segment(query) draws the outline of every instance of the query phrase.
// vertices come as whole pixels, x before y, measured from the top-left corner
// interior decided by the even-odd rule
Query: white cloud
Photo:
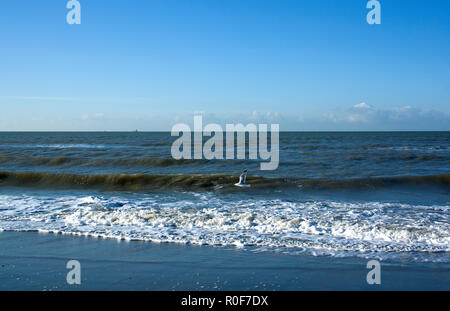
[[[371,109],[371,106],[364,102],[362,102],[360,103],[353,106],[353,107],[357,109]]]
[[[116,115],[82,111],[74,115],[62,115],[56,119],[51,119],[45,114],[40,115],[32,114],[25,115],[26,127],[19,123],[13,122],[15,115],[7,111],[0,115],[0,130],[131,130],[138,129],[143,131],[148,130],[170,131],[173,125],[177,123],[185,123],[192,126],[194,114],[202,113],[204,125],[214,123],[224,126],[228,123],[280,124],[280,130],[285,131],[360,131],[383,130],[387,131],[394,130],[442,130],[446,131],[450,130],[450,114],[442,111],[416,108],[410,105],[401,105],[389,108],[381,108],[365,103],[361,103],[327,111],[316,112],[316,114],[304,114],[301,109],[287,113],[278,112],[274,109],[268,110],[243,110],[214,112],[196,111],[179,111],[175,113],[139,113],[132,111],[128,114]]]
[[[447,130],[450,123],[450,115],[443,112],[415,108],[408,105],[399,107],[389,108],[378,108],[364,102],[345,108],[341,108],[333,112],[330,112],[323,115],[323,120],[330,121],[337,127],[347,130]]]

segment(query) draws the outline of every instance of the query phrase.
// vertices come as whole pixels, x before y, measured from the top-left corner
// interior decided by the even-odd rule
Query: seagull
[[[246,184],[247,170],[246,168],[242,173],[239,178],[239,182],[235,184],[235,186],[244,187],[250,187],[250,185],[248,184]]]

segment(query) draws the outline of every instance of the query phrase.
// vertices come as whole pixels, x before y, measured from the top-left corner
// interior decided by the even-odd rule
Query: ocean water
[[[288,132],[280,133],[280,164],[276,171],[260,171],[260,160],[173,160],[170,153],[172,143],[176,138],[167,133],[130,132],[126,133],[0,133],[0,231],[33,231],[163,243],[175,243],[238,248],[263,255],[268,252],[280,252],[293,255],[302,254],[321,256],[378,258],[382,260],[425,262],[450,262],[450,132],[414,132],[328,133]],[[234,187],[243,168],[248,169],[250,188]]]

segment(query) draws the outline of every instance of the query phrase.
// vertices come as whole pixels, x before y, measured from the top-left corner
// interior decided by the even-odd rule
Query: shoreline
[[[450,263],[405,263],[381,261],[381,285],[368,285],[365,278],[369,271],[366,267],[367,259],[354,257],[348,258],[324,257],[316,257],[308,255],[291,255],[275,253],[258,253],[245,250],[207,246],[184,245],[165,243],[161,244],[136,241],[122,241],[89,237],[33,232],[0,232],[0,290],[194,290],[450,290]],[[66,281],[67,274],[70,270],[65,267],[69,260],[78,260],[81,265],[81,285],[69,285]]]

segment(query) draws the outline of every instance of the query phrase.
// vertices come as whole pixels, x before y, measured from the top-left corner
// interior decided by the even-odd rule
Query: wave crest
[[[98,174],[91,175],[26,172],[0,172],[0,186],[14,186],[64,188],[82,188],[124,190],[140,190],[180,188],[188,188],[194,190],[211,190],[231,187],[238,180],[238,176],[223,174],[212,174],[208,175],[192,174]],[[442,175],[392,177],[368,178],[342,179],[312,179],[290,178],[268,178],[257,176],[248,176],[247,181],[254,188],[275,188],[298,187],[317,189],[367,189],[399,185],[428,185],[450,187],[450,174]]]

